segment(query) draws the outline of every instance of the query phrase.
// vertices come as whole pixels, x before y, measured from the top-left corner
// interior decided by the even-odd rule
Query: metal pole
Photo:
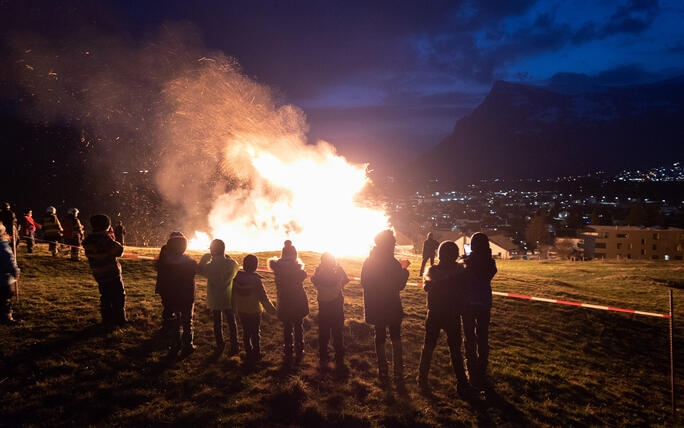
[[[676,418],[675,373],[674,358],[673,335],[674,312],[673,307],[673,291],[671,288],[669,291],[669,307],[670,311],[669,326],[670,356],[670,370],[671,392],[671,407],[673,427],[676,425]]]

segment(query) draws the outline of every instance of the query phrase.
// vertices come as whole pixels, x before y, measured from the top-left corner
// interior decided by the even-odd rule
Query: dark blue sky
[[[495,80],[534,81],[546,79],[558,72],[587,73],[603,83],[616,85],[647,82],[684,74],[684,4],[681,0],[479,1],[279,1],[180,1],[148,2],[131,0],[116,2],[80,2],[54,7],[51,2],[30,2],[23,29],[41,26],[40,19],[64,20],[73,26],[81,22],[98,25],[105,31],[125,33],[141,39],[165,22],[187,22],[197,27],[207,47],[235,56],[249,75],[280,90],[285,100],[303,108],[309,117],[312,138],[329,140],[355,160],[368,160],[433,146],[450,132],[457,119],[479,104]]]

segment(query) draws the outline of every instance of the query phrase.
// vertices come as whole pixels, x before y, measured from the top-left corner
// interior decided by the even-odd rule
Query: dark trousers
[[[243,330],[243,341],[247,359],[258,360],[261,358],[260,347],[260,329],[261,315],[260,313],[250,314],[240,313],[239,317]]]
[[[430,263],[430,266],[433,266],[434,264],[435,255],[434,254],[429,256],[427,255],[423,255],[420,271],[420,275],[422,278],[423,272],[424,274],[426,264],[429,259]]]
[[[180,305],[164,305],[162,316],[164,320],[164,327],[167,332],[171,349],[175,351],[179,350],[181,346],[189,347],[193,345],[193,321],[194,301],[189,303]]]
[[[79,256],[80,246],[81,242],[79,238],[71,238],[65,240],[65,244],[69,245],[70,246],[70,250],[71,260],[79,260]]]
[[[293,333],[294,335],[294,348],[296,353],[301,354],[304,348],[303,333],[303,317],[293,321],[283,322],[284,350],[285,356],[291,356],[293,348]]]
[[[126,321],[125,302],[125,289],[121,276],[108,280],[98,280],[98,286],[100,293],[100,310],[103,323],[109,324],[120,323]]]
[[[488,364],[489,349],[488,340],[488,331],[490,320],[490,308],[482,309],[471,309],[462,315],[465,339],[465,346],[467,365],[470,376],[481,377],[485,375]]]
[[[330,302],[323,302],[319,301],[319,357],[322,362],[328,361],[328,344],[332,335],[336,360],[341,361],[344,355],[343,332],[344,325],[343,302],[343,297]]]
[[[388,330],[392,342],[393,354],[394,376],[396,380],[403,380],[403,352],[401,340],[401,321],[389,324],[375,324],[375,339],[376,353],[378,361],[378,369],[380,377],[386,377],[388,374],[388,364],[386,356],[385,344]]]
[[[450,352],[452,366],[457,378],[459,382],[466,382],[466,377],[464,366],[464,362],[461,350],[462,337],[461,332],[461,319],[460,314],[456,313],[442,314],[437,314],[433,311],[428,311],[425,323],[426,332],[425,330],[424,344],[420,359],[419,370],[419,377],[423,380],[427,380],[431,363],[432,356],[437,344],[441,330],[445,331],[447,335],[447,341]]]
[[[29,235],[24,235],[24,240],[27,246],[27,251],[28,253],[32,253],[35,242],[35,232],[30,232]]]
[[[222,347],[225,343],[223,333],[223,318],[227,322],[229,329],[230,350],[231,354],[236,354],[239,349],[237,335],[237,326],[235,316],[232,310],[228,309],[223,311],[217,310],[213,310],[214,333],[217,346]]]

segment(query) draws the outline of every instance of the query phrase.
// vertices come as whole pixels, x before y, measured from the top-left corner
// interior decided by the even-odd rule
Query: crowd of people
[[[229,354],[234,355],[239,351],[238,320],[242,327],[245,363],[253,365],[261,359],[260,328],[262,311],[276,314],[283,327],[283,363],[288,366],[300,363],[304,353],[303,320],[309,313],[309,300],[303,284],[308,275],[292,241],[285,241],[280,257],[269,260],[268,265],[274,275],[276,290],[275,305],[269,298],[257,269],[259,262],[257,256],[250,254],[244,257],[241,266],[226,253],[225,243],[219,239],[213,239],[208,252],[197,262],[186,254],[188,241],[181,232],[172,232],[159,254],[156,264],[156,293],[160,295],[162,306],[162,329],[168,339],[169,357],[191,354],[196,348],[193,342],[193,316],[195,300],[195,276],[201,275],[207,278],[206,305],[212,311],[217,355],[223,353],[226,346],[222,324],[228,323]],[[428,240],[421,271],[432,253],[431,265],[423,275],[427,304],[424,341],[417,380],[421,390],[429,391],[428,374],[441,330],[445,330],[458,389],[462,391],[485,384],[489,350],[488,331],[492,302],[491,281],[497,271],[486,234],[476,233],[471,240],[471,254],[460,256],[458,247],[452,240],[436,245]],[[374,327],[378,376],[383,385],[389,385],[390,378],[385,346],[388,333],[393,349],[393,379],[397,390],[405,389],[405,383],[401,327],[404,314],[400,292],[407,286],[410,261],[395,258],[395,237],[392,230],[384,230],[375,237],[374,246],[362,267],[360,282],[363,290],[365,321]],[[55,254],[61,237],[70,245],[72,259],[78,259],[78,249],[82,246],[100,293],[100,311],[103,324],[109,327],[121,326],[127,322],[125,289],[118,259],[123,253],[123,230],[114,233],[108,216],[101,214],[90,217],[92,232],[85,236],[76,209],[70,211],[64,226],[60,224],[54,209],[50,206],[42,223],[25,220],[19,229],[33,239],[36,230],[42,227],[44,240],[50,240],[50,250]],[[324,253],[311,278],[318,299],[319,357],[321,370],[328,370],[330,361],[328,345],[332,337],[336,372],[346,372],[344,340],[344,288],[350,279],[332,254]],[[0,228],[0,258],[2,277],[0,296],[3,321],[7,324],[13,323],[11,308],[12,285],[20,275],[12,247],[17,224],[3,210]],[[15,233],[8,235],[5,220],[10,221]],[[27,240],[27,251],[32,252],[32,239]],[[436,248],[438,263],[433,263]]]

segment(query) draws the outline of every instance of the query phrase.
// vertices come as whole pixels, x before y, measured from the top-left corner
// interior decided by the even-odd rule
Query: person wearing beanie
[[[482,386],[486,381],[486,372],[488,364],[489,349],[488,340],[488,332],[492,302],[492,293],[491,282],[497,271],[496,264],[492,256],[488,238],[485,234],[478,232],[471,237],[471,252],[464,260],[466,276],[468,304],[463,315],[463,329],[465,337],[465,350],[470,383],[476,386]]]
[[[277,294],[277,314],[283,325],[284,347],[284,360],[287,365],[291,361],[293,352],[293,333],[294,335],[294,349],[297,361],[301,361],[304,352],[303,329],[303,318],[309,314],[308,298],[303,287],[303,282],[308,275],[303,269],[305,265],[298,259],[297,250],[288,239],[284,244],[280,259],[274,258],[269,261],[269,267],[274,272]]]
[[[47,208],[47,209],[42,222],[43,238],[49,242],[49,250],[53,256],[58,256],[57,245],[61,242],[63,235],[63,228],[56,213],[56,209],[52,206]]]
[[[14,325],[18,322],[13,318],[11,298],[16,294],[16,282],[20,274],[20,270],[17,265],[15,256],[10,246],[9,236],[3,223],[0,223],[0,323],[7,325]]]
[[[418,381],[419,386],[424,393],[429,391],[428,377],[433,353],[438,341],[441,330],[446,331],[452,366],[458,382],[457,391],[466,392],[468,383],[464,368],[464,362],[461,350],[462,341],[461,330],[461,315],[466,304],[465,297],[465,270],[462,264],[456,263],[459,256],[459,249],[454,241],[445,241],[439,247],[439,263],[428,268],[424,278],[424,289],[427,294],[427,305],[428,309],[425,321],[425,330],[424,343],[420,359]]]
[[[193,317],[195,294],[195,277],[197,270],[197,263],[191,258],[184,254],[187,248],[187,238],[180,232],[172,232],[167,242],[161,249],[157,262],[157,271],[156,292],[161,296],[163,308],[163,328],[169,337],[169,357],[176,356],[182,347],[184,356],[190,353],[196,349],[193,343]]]
[[[261,314],[265,308],[268,313],[275,314],[276,310],[268,297],[261,281],[262,277],[256,272],[258,265],[258,260],[255,255],[249,254],[243,258],[243,270],[238,272],[233,282],[232,295],[233,312],[237,314],[243,329],[243,340],[246,356],[245,360],[247,364],[253,364],[261,360],[260,343],[260,332]]]
[[[338,372],[345,371],[344,358],[343,330],[344,326],[344,297],[342,291],[345,285],[350,279],[331,253],[324,253],[321,257],[321,262],[311,279],[317,293],[319,312],[318,318],[319,324],[319,356],[321,370],[327,370],[329,358],[328,351],[328,343],[332,333],[333,345],[335,352],[335,365]]]
[[[100,292],[100,310],[103,324],[109,327],[116,325],[122,325],[126,323],[125,296],[125,289],[121,274],[121,267],[117,259],[123,252],[123,247],[109,236],[107,232],[110,225],[110,218],[102,213],[91,217],[90,221],[93,231],[83,240],[83,245],[91,270]]]
[[[231,300],[233,284],[233,280],[238,270],[238,265],[230,256],[225,255],[225,242],[219,239],[214,239],[210,245],[210,253],[203,255],[198,266],[198,273],[207,277],[207,307],[213,312],[214,330],[217,354],[222,353],[225,348],[225,343],[223,333],[223,318],[229,324],[230,355],[236,355],[239,351],[236,320],[232,308]]]
[[[374,326],[375,330],[375,343],[379,377],[382,383],[386,384],[388,380],[388,363],[386,359],[385,343],[388,329],[392,343],[394,362],[394,377],[397,388],[401,391],[405,390],[403,371],[403,358],[401,338],[401,323],[404,314],[399,293],[405,288],[409,275],[408,267],[411,263],[407,260],[398,261],[394,256],[394,252],[396,241],[392,230],[386,230],[379,233],[375,238],[375,246],[363,264],[361,274],[361,285],[363,289],[365,318],[366,322]]]

